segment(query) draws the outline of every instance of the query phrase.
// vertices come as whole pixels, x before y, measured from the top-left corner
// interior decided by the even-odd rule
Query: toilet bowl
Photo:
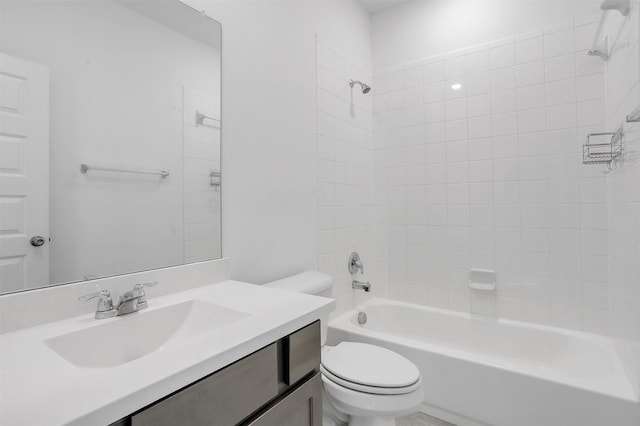
[[[396,417],[416,412],[423,400],[422,380],[419,370],[411,361],[388,349],[370,344],[351,342],[342,342],[333,347],[325,346],[328,317],[321,319],[322,341],[321,371],[324,390],[323,413],[323,426],[394,426]],[[297,275],[269,283],[265,285],[286,290],[329,297],[333,283],[330,276],[314,271],[308,271]]]

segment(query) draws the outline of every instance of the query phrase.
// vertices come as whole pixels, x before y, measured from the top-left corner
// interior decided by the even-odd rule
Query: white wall
[[[561,0],[414,0],[376,14],[372,18],[373,70],[380,71],[384,68],[489,42],[571,20],[577,17],[597,11],[600,4],[600,0],[565,1]]]
[[[75,281],[89,274],[100,276],[142,270],[183,263],[183,209],[182,205],[183,173],[182,94],[184,84],[219,96],[219,59],[211,48],[112,2],[3,2],[2,49],[7,53],[49,66],[51,70],[51,282]],[[171,171],[170,177],[163,181],[156,177],[93,173],[84,175],[79,172],[80,163],[98,166]]]
[[[608,178],[609,238],[609,286],[608,290],[610,302],[610,333],[616,340],[636,392],[640,392],[640,123],[625,123],[625,116],[640,106],[640,2],[633,1],[631,12],[625,19],[616,13],[610,18],[605,32],[609,37],[612,54],[606,64],[605,72],[606,82],[606,122],[608,131],[614,131],[622,125],[625,133],[623,141],[624,155],[618,166]]]
[[[223,254],[232,258],[232,275],[235,279],[261,283],[318,266],[318,156],[316,140],[316,56],[315,35],[338,47],[356,63],[370,65],[369,17],[355,1],[333,2],[246,1],[240,2],[193,1],[189,2],[223,24],[223,82],[222,127],[223,201]]]

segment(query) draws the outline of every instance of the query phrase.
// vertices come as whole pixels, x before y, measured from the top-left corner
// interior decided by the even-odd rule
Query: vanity
[[[148,309],[124,316],[98,320],[90,313],[0,335],[1,364],[0,423],[13,426],[41,424],[54,425],[236,425],[321,425],[320,335],[319,318],[333,309],[334,300],[283,291],[230,280],[217,283],[149,299]]]

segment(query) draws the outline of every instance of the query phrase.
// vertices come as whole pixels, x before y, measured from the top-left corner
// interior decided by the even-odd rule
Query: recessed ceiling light
[[[462,88],[462,84],[458,83],[456,83],[451,86],[451,88],[454,90],[460,90]]]

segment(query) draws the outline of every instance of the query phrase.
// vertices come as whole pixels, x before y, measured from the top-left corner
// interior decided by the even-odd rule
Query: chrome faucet
[[[157,282],[151,282],[149,283],[141,283],[135,284],[133,289],[120,296],[119,301],[116,307],[117,316],[125,315],[131,313],[147,308],[148,304],[145,298],[145,293],[143,290],[144,287],[151,287],[157,285]]]
[[[79,301],[87,301],[95,298],[99,298],[95,314],[95,319],[103,319],[112,317],[116,315],[116,311],[113,306],[113,303],[108,290],[102,290],[97,292],[78,297]]]
[[[135,284],[134,288],[120,296],[118,304],[114,307],[109,290],[104,290],[78,297],[82,301],[87,301],[95,298],[99,298],[95,314],[95,319],[102,319],[124,315],[144,309],[148,307],[148,303],[145,298],[144,287],[156,286],[159,282],[151,282],[149,283],[143,283]]]
[[[353,275],[357,273],[359,269],[362,274],[364,273],[363,266],[363,264],[358,253],[353,251],[349,257],[348,264],[348,268],[349,272]]]
[[[352,283],[352,288],[355,289],[361,289],[365,291],[366,292],[370,292],[371,286],[369,282],[364,283],[356,280],[353,280]]]

